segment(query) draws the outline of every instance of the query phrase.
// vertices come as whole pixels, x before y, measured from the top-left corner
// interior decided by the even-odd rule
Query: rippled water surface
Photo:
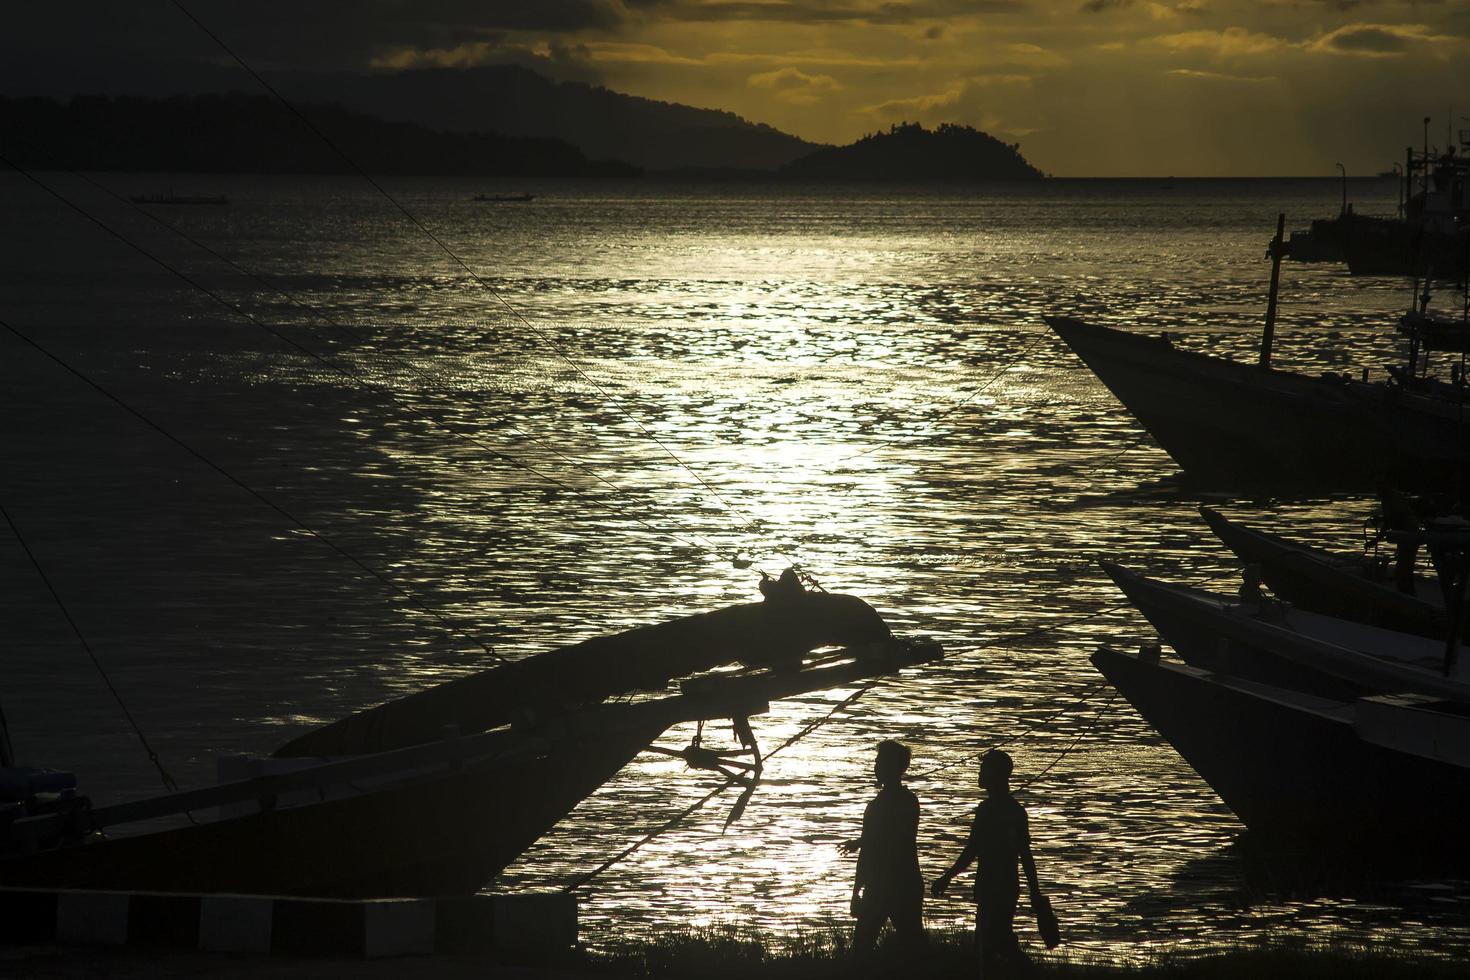
[[[876,740],[895,736],[912,745],[927,875],[952,860],[975,800],[973,753],[1011,738],[1043,874],[1074,948],[1115,956],[1271,936],[1351,937],[1457,953],[1470,948],[1470,891],[1459,881],[1413,880],[1299,889],[1262,886],[1243,870],[1232,814],[1121,699],[1111,700],[1086,660],[1093,646],[1151,635],[1095,564],[1106,556],[1178,581],[1230,580],[1230,566],[1186,499],[1168,491],[1172,465],[1039,318],[1056,311],[1174,336],[1179,345],[1253,358],[1270,272],[1263,252],[1280,210],[1297,226],[1337,209],[1335,181],[1064,182],[958,190],[541,183],[531,204],[471,203],[473,193],[522,189],[451,181],[394,181],[388,187],[474,271],[478,283],[367,186],[347,179],[167,178],[45,176],[107,226],[265,324],[255,327],[17,176],[1,180],[0,317],[313,527],[413,589],[460,633],[375,587],[376,583],[10,333],[0,333],[1,496],[170,770],[183,783],[209,782],[217,752],[265,752],[308,726],[485,665],[477,640],[517,657],[592,635],[756,597],[754,569],[800,565],[830,589],[864,596],[900,631],[942,639],[946,662],[885,681],[768,763],[765,783],[740,821],[724,833],[725,796],[594,879],[581,894],[589,942],[676,925],[735,922],[785,934],[842,920],[853,865],[835,847],[858,830]],[[151,792],[157,777],[14,541],[0,544],[0,600],[8,635],[3,703],[24,758],[76,769],[99,801]],[[652,831],[715,785],[709,777],[647,755],[609,782],[492,887],[559,888]],[[1394,355],[1389,316],[1407,300],[1404,283],[1289,263],[1284,269],[1276,362],[1308,371],[1377,368]],[[1343,549],[1358,541],[1367,500],[1234,501],[1233,511]],[[159,208],[152,213],[309,304],[302,308],[243,277],[113,197],[164,189],[230,195],[229,207]],[[767,749],[828,712],[849,689],[776,704],[755,726]],[[1393,210],[1395,187],[1391,181],[1353,184],[1359,210]],[[930,924],[962,923],[971,912],[960,888],[925,909]]]

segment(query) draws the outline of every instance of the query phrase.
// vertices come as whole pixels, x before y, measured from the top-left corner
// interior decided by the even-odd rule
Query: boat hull
[[[1446,628],[1443,604],[1419,596],[1435,596],[1436,586],[1422,577],[1416,578],[1414,596],[1399,591],[1396,583],[1385,578],[1361,556],[1335,555],[1250,528],[1226,518],[1206,506],[1200,512],[1216,536],[1245,564],[1259,567],[1263,581],[1276,596],[1299,607],[1325,615],[1339,617],[1373,626],[1436,638],[1444,636]]]
[[[1386,481],[1397,486],[1430,487],[1447,485],[1461,466],[1469,429],[1453,411],[1431,399],[1381,385],[1274,371],[1174,348],[1167,340],[1094,325],[1069,317],[1046,317],[1046,322],[1074,351],[1182,469],[1187,482],[1198,487],[1237,490],[1299,491],[1368,489]]]
[[[265,811],[255,815],[125,837],[99,840],[0,862],[0,886],[206,893],[227,893],[356,898],[473,894],[656,738],[667,724],[659,719],[584,741],[574,749],[524,757],[508,764],[454,771],[353,797]]]
[[[1462,817],[1470,803],[1470,772],[1463,767],[1373,744],[1360,738],[1353,725],[1352,704],[1306,697],[1222,677],[1193,668],[1149,661],[1103,648],[1091,657],[1095,667],[1175,749],[1258,838],[1272,843],[1316,849],[1411,851],[1426,847],[1466,856]]]
[[[1444,676],[1442,646],[1433,640],[1295,610],[1280,603],[1242,604],[1199,590],[1155,581],[1105,561],[1103,567],[1117,585],[1188,665],[1325,697],[1344,698],[1391,691],[1405,691],[1470,701],[1470,685],[1460,675]]]

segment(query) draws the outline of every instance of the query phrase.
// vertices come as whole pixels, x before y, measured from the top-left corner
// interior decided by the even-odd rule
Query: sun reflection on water
[[[957,850],[976,800],[973,756],[1007,739],[1021,779],[1052,767],[1025,793],[1043,879],[1066,922],[1070,949],[1121,958],[1278,932],[1462,952],[1470,935],[1470,887],[1458,881],[1387,882],[1292,897],[1247,882],[1235,842],[1240,826],[1196,775],[1120,700],[1100,714],[1088,652],[1101,640],[1130,644],[1149,634],[1095,564],[1119,557],[1177,581],[1231,572],[1188,500],[1147,492],[1173,468],[1075,358],[1040,327],[1039,314],[1058,310],[1170,334],[1180,346],[1252,358],[1262,293],[1261,246],[1275,212],[1328,213],[1337,188],[1205,185],[1160,203],[1106,188],[911,198],[864,190],[841,200],[717,189],[682,202],[643,189],[561,184],[492,228],[479,225],[460,185],[415,184],[421,203],[536,329],[526,330],[360,197],[325,194],[310,182],[242,183],[228,208],[178,218],[367,334],[350,341],[238,281],[221,289],[290,323],[294,334],[347,360],[421,411],[555,478],[561,486],[477,450],[208,313],[65,227],[37,219],[39,239],[0,265],[14,311],[236,468],[511,657],[618,629],[755,597],[756,572],[798,563],[830,589],[864,596],[901,632],[933,635],[947,645],[944,663],[889,679],[775,759],[743,818],[724,831],[729,793],[597,878],[581,899],[588,941],[728,921],[786,935],[843,923],[853,864],[835,846],[855,833],[871,788],[871,746],[896,735],[914,748],[912,784],[922,803],[921,860],[931,878]],[[267,751],[304,726],[484,666],[484,655],[344,571],[333,557],[94,408],[18,357],[5,370],[6,501],[28,520],[162,751],[185,781],[209,781],[216,751]],[[74,653],[13,562],[0,582],[23,639],[6,695],[12,730],[29,751],[86,773],[96,798],[134,794],[147,776],[95,684],[55,672]],[[559,889],[707,793],[712,777],[645,755],[591,797],[493,887]],[[1277,353],[1283,365],[1318,370],[1384,362],[1393,345],[1382,316],[1403,299],[1397,284],[1296,265],[1285,270]],[[1322,544],[1352,548],[1363,500],[1239,501],[1238,511]],[[754,723],[763,747],[781,744],[850,691],[776,703]],[[960,884],[925,908],[929,923],[966,926],[971,912]],[[567,350],[596,385],[579,376],[552,347]],[[687,744],[688,727],[667,732],[663,745]]]

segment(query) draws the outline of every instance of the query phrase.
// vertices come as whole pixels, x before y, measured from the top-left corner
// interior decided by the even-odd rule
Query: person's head
[[[981,758],[978,781],[980,786],[990,791],[1006,791],[1009,787],[1009,782],[1014,766],[1013,761],[1009,754],[999,749],[992,749]]]
[[[875,779],[879,785],[893,785],[898,783],[909,766],[911,753],[909,748],[894,740],[884,740],[878,744],[874,771]]]

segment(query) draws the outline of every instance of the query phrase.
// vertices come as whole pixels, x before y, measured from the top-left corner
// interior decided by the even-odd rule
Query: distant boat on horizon
[[[487,195],[482,193],[474,196],[472,200],[478,202],[517,203],[529,202],[535,200],[535,195],[528,193],[523,192],[511,194],[497,194]]]
[[[170,191],[165,193],[157,193],[149,195],[135,195],[131,197],[132,202],[139,204],[197,205],[225,205],[230,202],[225,195],[180,195]]]

